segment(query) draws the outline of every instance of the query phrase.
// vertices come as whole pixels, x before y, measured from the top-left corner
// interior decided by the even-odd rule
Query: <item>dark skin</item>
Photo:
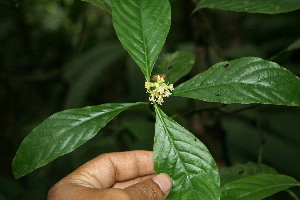
[[[48,194],[48,200],[95,200],[97,199],[106,200],[165,200],[170,191],[172,186],[171,178],[166,174],[155,175],[153,163],[153,153],[150,151],[131,151],[127,152],[122,152],[103,154],[86,163],[54,185],[50,190]]]

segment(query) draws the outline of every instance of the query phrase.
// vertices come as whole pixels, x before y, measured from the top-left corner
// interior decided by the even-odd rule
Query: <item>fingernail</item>
[[[160,188],[165,195],[167,195],[170,191],[172,187],[172,181],[168,174],[163,173],[161,174],[160,174],[154,177],[153,180]]]

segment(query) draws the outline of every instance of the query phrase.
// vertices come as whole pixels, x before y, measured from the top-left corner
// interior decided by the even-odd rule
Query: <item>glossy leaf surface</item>
[[[169,200],[183,200],[187,199],[192,200],[218,200],[220,197],[219,174],[214,160],[205,145],[197,139],[188,131],[169,117],[157,106],[155,106],[156,117],[154,147],[154,162],[156,173],[165,173],[169,174],[173,181],[172,191],[168,197]]]
[[[222,194],[221,199],[224,200],[260,200],[272,195],[276,193],[295,186],[300,186],[300,183],[293,178],[288,176],[276,174],[261,174],[259,175],[251,176],[234,181],[227,184],[222,188]]]
[[[48,118],[39,125],[24,139],[17,152],[12,164],[13,168],[13,172],[16,178],[23,176],[37,168],[45,165],[58,157],[71,152],[81,145],[89,140],[96,135],[99,130],[104,127],[107,123],[121,112],[130,107],[139,104],[121,103],[110,103],[97,106],[91,106],[78,109],[71,109],[56,113]]]
[[[240,103],[244,104],[255,103],[295,106],[300,106],[300,79],[286,69],[273,62],[267,61],[260,58],[252,57],[247,57],[230,61],[218,63],[203,73],[199,74],[175,88],[173,95],[192,98],[211,102],[234,103]]]
[[[164,55],[160,60],[161,62],[158,66],[154,68],[153,74],[165,74],[166,76],[165,80],[170,83],[174,83],[180,79],[182,77],[188,74],[191,70],[193,66],[195,60],[195,56],[193,54],[183,51],[177,51],[177,52],[169,54]]]
[[[150,80],[151,71],[165,41],[170,28],[171,18],[171,9],[168,0],[114,0],[112,16],[113,16],[113,25],[117,35],[123,46],[128,52],[138,65],[144,74],[147,80]]]
[[[112,10],[112,6],[113,0],[82,0],[88,2],[92,4],[101,9],[103,9],[107,11],[107,12],[111,14]]]
[[[239,179],[249,176],[260,174],[278,174],[276,170],[266,165],[262,164],[253,163],[249,162],[250,163],[243,164],[239,164],[235,166],[231,167],[224,167],[219,169],[220,176],[221,180],[221,186],[222,186],[229,182]]]
[[[288,12],[300,9],[300,1],[296,0],[238,0],[240,1],[234,0],[201,0],[197,5],[195,9],[195,11],[200,9],[203,8],[211,8],[225,10],[240,12],[258,13],[273,14]]]

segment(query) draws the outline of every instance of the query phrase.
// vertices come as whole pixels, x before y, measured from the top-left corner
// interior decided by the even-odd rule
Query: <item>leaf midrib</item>
[[[56,140],[61,137],[63,133],[69,132],[73,129],[84,124],[85,123],[95,119],[99,117],[112,112],[111,110],[110,112],[97,114],[97,115],[83,121],[81,122],[83,123],[79,123],[74,126],[67,127],[65,130],[66,131],[61,131],[57,137],[53,137],[48,140],[47,139],[46,145],[47,145],[55,140]],[[77,146],[79,141],[82,141],[82,137],[84,137],[85,136],[87,132],[90,133],[91,131],[87,131],[83,133],[85,134],[81,134],[81,138],[80,139],[76,144],[76,145],[73,144],[72,147],[73,150],[74,146],[76,146]],[[39,159],[44,160],[45,151],[44,150]],[[72,140],[74,136],[74,134],[67,134],[71,137]],[[60,150],[62,151],[57,152],[57,154],[61,154],[62,153],[64,148]],[[105,124],[99,124],[98,126],[99,128],[99,125],[101,130],[101,126],[105,126]],[[118,111],[122,110],[121,107],[120,109],[115,110],[113,111]],[[100,130],[96,131],[97,132]],[[46,144],[42,145],[43,146]]]
[[[173,146],[174,150],[175,148],[176,150],[174,142],[173,141],[170,137],[170,135],[168,129],[165,127],[167,127],[165,121],[164,122],[162,115],[161,117],[160,111],[157,107],[156,110],[158,111],[157,114],[158,114],[161,121],[163,125],[163,127],[166,133],[168,133],[167,136],[171,142]],[[182,163],[184,163],[181,158],[178,152],[176,151],[176,153],[180,161],[182,166],[184,167],[186,176],[189,181],[190,185],[192,185],[191,182],[189,174],[186,172],[189,170],[187,170],[185,165]],[[192,189],[194,196],[195,198],[197,195],[196,196],[195,191],[193,187],[192,186],[193,190]],[[156,104],[155,106],[157,106]]]
[[[149,81],[150,81],[149,65],[148,57],[148,53],[146,45],[146,41],[144,33],[143,20],[141,6],[140,4],[139,9],[140,25],[141,29],[143,42],[144,52],[145,52],[144,55],[145,62],[146,68],[146,80]]]
[[[236,82],[233,82],[229,83],[223,83],[211,85],[201,86],[196,87],[182,90],[180,92],[180,88],[179,87],[179,92],[176,91],[176,87],[173,93],[173,95],[174,95],[187,92],[194,90],[198,90],[205,89],[212,87],[223,86],[234,85],[238,84],[236,85],[249,85],[258,86],[266,88],[270,89],[269,88],[274,90],[277,91],[278,89],[275,90],[273,87],[268,87],[261,84],[252,84],[254,83],[250,84],[241,82],[242,83]]]

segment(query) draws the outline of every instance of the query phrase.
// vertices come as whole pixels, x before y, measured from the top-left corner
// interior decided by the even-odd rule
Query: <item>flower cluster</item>
[[[165,82],[164,78],[158,75],[156,77],[156,82],[150,82],[146,81],[145,84],[145,88],[147,89],[147,93],[151,94],[150,95],[149,100],[153,105],[153,103],[157,103],[161,106],[164,101],[163,98],[165,97],[169,97],[172,93],[170,92],[174,90],[173,85],[174,84],[167,85]]]

